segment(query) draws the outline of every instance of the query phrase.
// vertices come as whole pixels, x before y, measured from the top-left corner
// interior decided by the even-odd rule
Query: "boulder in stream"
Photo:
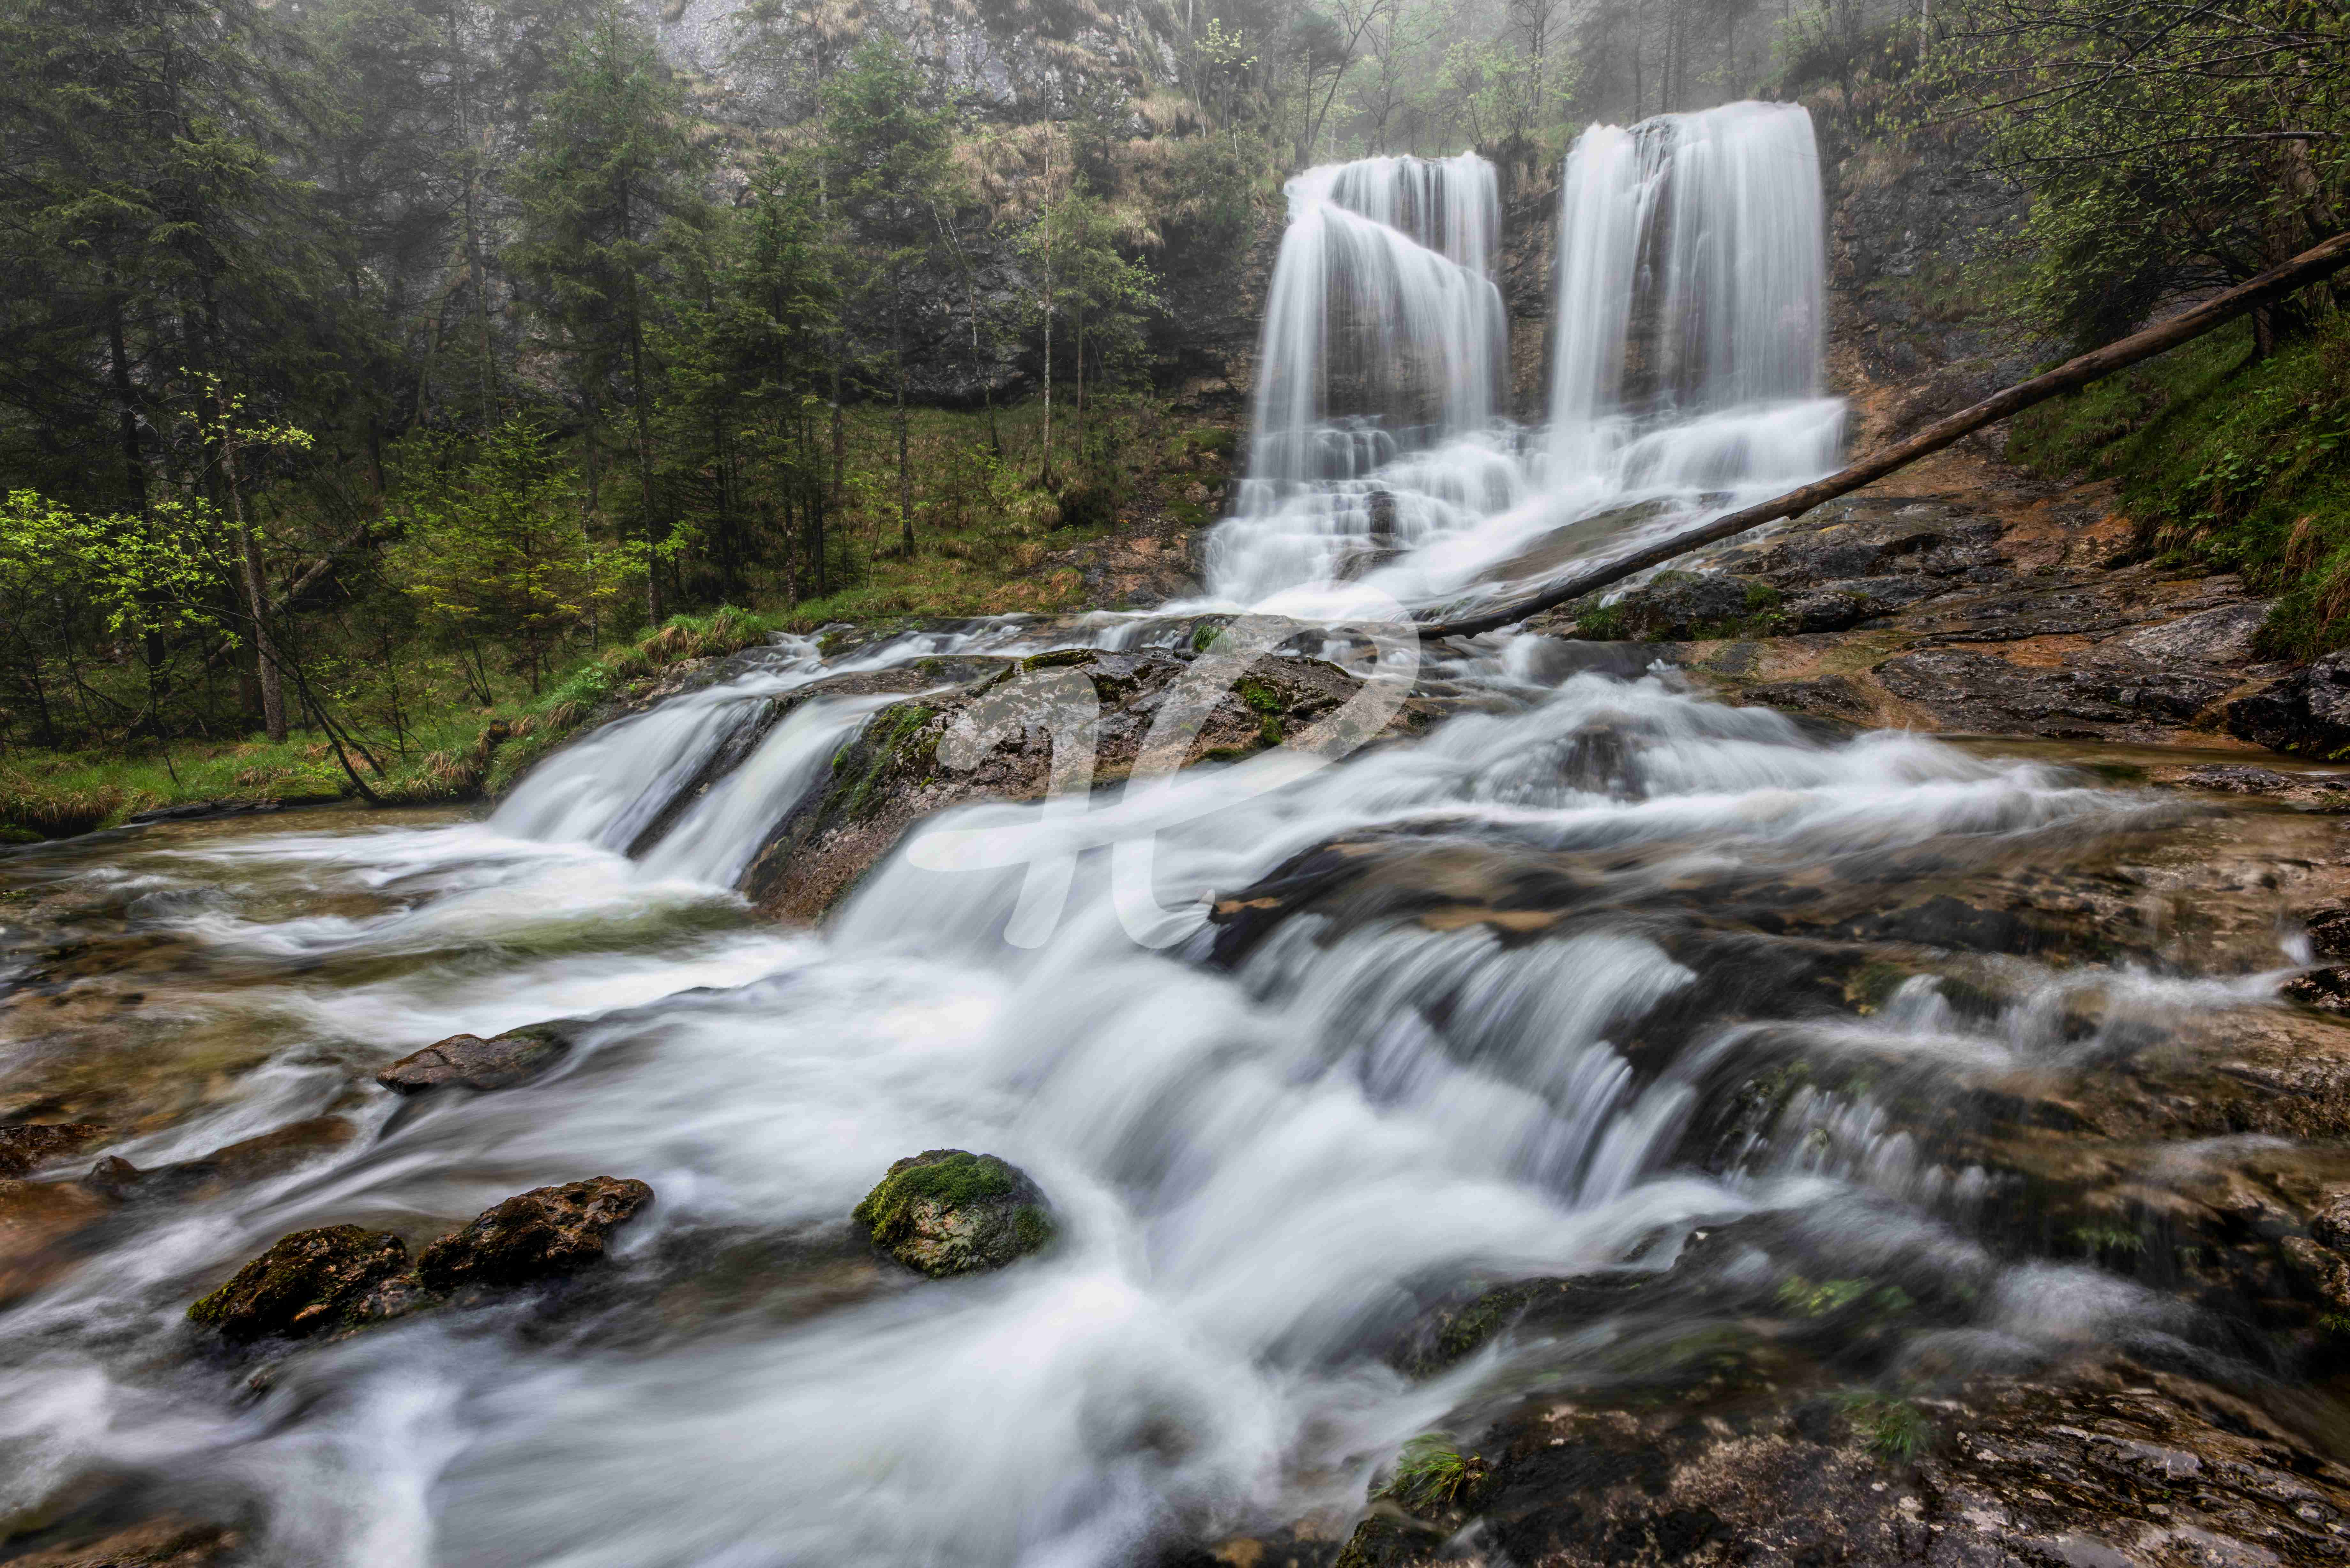
[[[81,1180],[80,1186],[111,1201],[147,1200],[203,1200],[249,1183],[284,1175],[349,1143],[357,1135],[357,1127],[340,1116],[323,1116],[305,1119],[212,1151],[196,1158],[143,1169],[119,1157],[101,1158]]]
[[[570,1033],[557,1023],[520,1027],[486,1039],[469,1033],[455,1034],[405,1056],[377,1073],[375,1081],[398,1094],[412,1095],[452,1085],[484,1092],[505,1088],[528,1081],[551,1066],[570,1046]]]
[[[935,1279],[1003,1267],[1048,1245],[1055,1231],[1050,1205],[1035,1184],[1021,1170],[996,1157],[957,1149],[934,1149],[899,1160],[852,1212],[852,1220],[868,1232],[876,1247],[897,1262]]]
[[[637,1179],[597,1177],[576,1182],[536,1189],[504,1200],[462,1229],[430,1244],[419,1254],[417,1273],[427,1289],[445,1293],[467,1285],[518,1285],[571,1272],[604,1259],[611,1234],[653,1199],[651,1187]]]
[[[348,1311],[377,1287],[408,1270],[408,1249],[398,1235],[347,1224],[300,1231],[283,1238],[238,1271],[229,1281],[189,1307],[190,1320],[216,1330],[231,1343],[247,1343],[272,1336],[300,1337],[342,1324]]]
[[[299,1338],[332,1329],[354,1330],[448,1303],[451,1295],[466,1287],[516,1287],[550,1280],[591,1265],[606,1257],[611,1233],[652,1200],[652,1189],[635,1179],[597,1177],[518,1194],[425,1247],[413,1261],[400,1236],[351,1225],[327,1227],[286,1235],[222,1285],[190,1307],[188,1317],[237,1345],[271,1337]]]

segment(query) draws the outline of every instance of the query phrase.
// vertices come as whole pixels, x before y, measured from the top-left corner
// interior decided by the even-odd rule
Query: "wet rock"
[[[111,1212],[112,1204],[74,1184],[46,1183],[0,1178],[0,1303],[15,1300],[49,1283],[74,1264],[74,1238]]]
[[[2051,666],[2030,664],[1988,653],[1941,647],[1898,656],[1877,666],[1874,675],[1888,691],[1930,712],[1948,728],[1979,733],[2030,734],[2051,738],[2095,738],[2142,729],[2188,725],[2233,686],[2227,674],[2193,668],[2168,668],[2148,661],[2089,659]]]
[[[2282,997],[2326,1012],[2350,1014],[2350,967],[2336,966],[2313,970],[2293,977],[2281,986],[2279,993]]]
[[[486,1039],[468,1033],[455,1034],[401,1058],[376,1074],[376,1082],[398,1094],[411,1095],[452,1085],[482,1092],[518,1085],[547,1070],[570,1048],[571,1032],[560,1023],[521,1027]]]
[[[203,1200],[251,1183],[286,1174],[347,1145],[358,1135],[356,1126],[340,1116],[326,1116],[302,1120],[186,1161],[144,1169],[117,1156],[101,1160],[82,1179],[81,1186],[113,1200]]]
[[[1680,641],[1721,636],[1777,597],[1758,583],[1724,573],[1668,572],[1660,574],[1646,585],[1625,592],[1611,604],[1580,608],[1577,617],[1578,635],[1642,641]]]
[[[447,1304],[456,1293],[527,1285],[562,1277],[599,1262],[607,1255],[611,1233],[650,1201],[653,1190],[642,1181],[599,1177],[519,1194],[485,1211],[466,1226],[424,1247],[411,1267],[406,1246],[397,1235],[345,1225],[298,1232],[282,1239],[188,1310],[190,1320],[215,1330],[233,1344],[357,1330]]]
[[[2336,907],[2310,912],[2303,917],[2303,924],[2314,951],[2321,958],[2337,962],[2350,959],[2350,908]]]
[[[49,1546],[7,1559],[11,1568],[214,1568],[233,1562],[244,1542],[239,1532],[219,1525],[165,1518],[90,1538],[86,1532],[70,1543]]]
[[[189,1320],[216,1331],[231,1343],[244,1344],[268,1337],[301,1337],[344,1325],[347,1312],[377,1286],[408,1270],[408,1249],[397,1235],[347,1224],[296,1232],[280,1240],[188,1309]]]
[[[881,709],[833,756],[828,783],[785,815],[755,854],[739,886],[763,913],[812,922],[830,909],[920,821],[952,805],[981,800],[1029,801],[1043,798],[1070,766],[1069,745],[1088,743],[1094,790],[1129,777],[1171,692],[1196,661],[1164,649],[1127,653],[1068,648],[1038,655],[959,687]],[[1321,659],[1267,656],[1219,691],[1201,689],[1211,704],[1183,754],[1181,765],[1239,760],[1295,738],[1341,709],[1362,690],[1356,677]],[[1067,677],[1083,678],[1099,708],[1088,735],[1066,733],[1073,720],[1065,701]],[[1414,697],[1389,722],[1384,734],[1414,732],[1434,720],[1437,705]],[[1055,684],[1023,684],[1024,677],[1052,675]]]
[[[109,1130],[101,1125],[84,1123],[0,1127],[0,1178],[21,1177],[35,1168],[68,1156],[100,1137]]]
[[[537,1189],[509,1199],[477,1217],[468,1226],[427,1246],[417,1257],[417,1275],[426,1289],[445,1293],[468,1285],[510,1286],[529,1283],[577,1271],[605,1259],[612,1233],[641,1210],[654,1195],[649,1185],[635,1179],[599,1177]]]
[[[852,1213],[852,1220],[868,1232],[877,1249],[907,1266],[935,1278],[1003,1267],[1049,1244],[1055,1231],[1050,1208],[1042,1192],[1023,1171],[996,1157],[955,1149],[934,1149],[897,1161]]]
[[[2230,702],[2224,712],[2228,732],[2278,752],[2332,761],[2350,751],[2350,649],[2324,656],[2308,668],[2275,680],[2264,688]]]

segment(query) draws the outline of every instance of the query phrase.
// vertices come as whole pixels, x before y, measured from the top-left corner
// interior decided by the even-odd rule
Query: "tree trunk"
[[[1989,425],[2204,335],[2236,317],[2263,310],[2293,292],[2350,266],[2350,233],[2344,233],[2236,287],[2131,336],[2074,358],[1936,422],[1876,456],[1774,499],[1737,511],[1638,551],[1580,572],[1513,605],[1419,627],[1422,639],[1471,635],[1504,628],[1700,547],[1729,538],[1767,522],[1794,516],[1886,476]]]
[[[1054,299],[1052,217],[1049,206],[1045,213],[1046,232],[1045,253],[1043,306],[1044,329],[1043,420],[1043,451],[1041,483],[1047,487],[1051,485],[1053,445],[1052,419]]]
[[[258,542],[244,514],[236,460],[236,433],[226,399],[215,399],[221,420],[221,466],[231,504],[232,518],[239,542],[242,583],[253,629],[265,733],[272,744],[284,744],[288,734],[278,658],[270,631],[265,579]]]
[[[896,379],[896,404],[895,416],[898,450],[899,483],[901,532],[900,546],[903,556],[910,562],[915,553],[915,538],[910,499],[910,472],[909,461],[909,442],[903,292],[901,287],[893,290],[894,347]]]
[[[643,363],[643,330],[636,280],[631,277],[628,293],[632,377],[634,390],[642,524],[649,548],[647,559],[647,602],[649,625],[659,626],[663,615],[652,473],[649,406]]]

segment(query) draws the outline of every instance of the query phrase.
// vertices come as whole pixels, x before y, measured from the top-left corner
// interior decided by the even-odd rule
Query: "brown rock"
[[[2350,1191],[2337,1190],[2326,1192],[2320,1207],[2310,1219],[2309,1225],[2312,1233],[2319,1242],[2340,1252],[2350,1253]]]
[[[11,1559],[9,1568],[211,1568],[227,1563],[242,1542],[241,1535],[222,1526],[168,1518],[151,1521],[103,1536]]]
[[[297,1232],[284,1238],[240,1269],[228,1282],[188,1308],[190,1320],[215,1329],[232,1342],[244,1343],[269,1336],[299,1337],[341,1324],[349,1309],[380,1283],[405,1272],[409,1262],[406,1245],[393,1233],[369,1231],[356,1225],[340,1225]]]
[[[0,1303],[14,1300],[47,1284],[71,1264],[72,1255],[65,1246],[70,1238],[111,1210],[109,1203],[75,1184],[41,1183],[0,1178]]]
[[[38,1166],[67,1156],[101,1137],[109,1129],[95,1123],[0,1126],[0,1178],[23,1176]]]
[[[446,1292],[469,1284],[511,1285],[526,1283],[578,1270],[603,1260],[612,1231],[633,1217],[654,1197],[649,1185],[634,1179],[598,1177],[577,1182],[537,1189],[509,1199],[484,1213],[462,1230],[432,1243],[418,1255],[417,1273],[427,1289]]]
[[[290,1172],[320,1155],[348,1144],[356,1135],[356,1127],[341,1117],[329,1116],[305,1119],[189,1160],[144,1170],[116,1156],[101,1159],[83,1179],[80,1185],[109,1199],[199,1199],[215,1196],[233,1188]]]
[[[480,1091],[501,1089],[527,1081],[550,1066],[568,1047],[567,1038],[553,1025],[534,1025],[485,1039],[468,1033],[456,1034],[408,1055],[377,1073],[377,1082],[399,1094],[414,1094],[452,1085]]]

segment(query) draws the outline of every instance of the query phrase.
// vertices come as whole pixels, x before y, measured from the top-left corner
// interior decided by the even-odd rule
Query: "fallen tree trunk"
[[[2019,411],[2180,345],[2350,265],[2350,232],[2335,236],[2235,287],[2123,339],[2078,357],[1946,418],[1877,455],[1798,490],[1738,511],[1617,559],[1585,569],[1538,593],[1502,607],[1419,627],[1422,638],[1472,635],[1515,624],[1536,613],[1566,603],[1676,556],[1775,520],[1792,517],[1861,487]]]

